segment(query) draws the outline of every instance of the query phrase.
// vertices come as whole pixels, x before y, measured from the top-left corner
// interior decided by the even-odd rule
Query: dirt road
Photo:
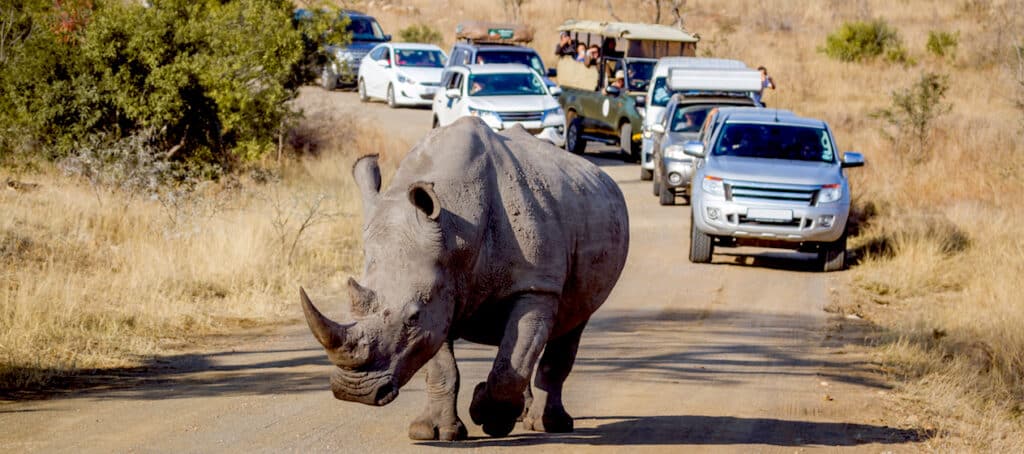
[[[592,158],[619,182],[629,204],[632,240],[628,265],[616,289],[585,332],[577,364],[566,386],[566,407],[576,418],[576,433],[547,435],[516,429],[508,438],[486,439],[479,427],[470,424],[471,441],[454,444],[410,442],[404,433],[425,402],[421,376],[413,379],[394,403],[380,409],[334,400],[327,386],[328,362],[301,320],[266,334],[238,337],[217,350],[157,360],[134,376],[115,379],[116,386],[45,400],[0,404],[0,452],[255,452],[426,452],[439,445],[483,452],[786,451],[817,449],[877,452],[917,449],[921,437],[913,430],[888,428],[883,403],[887,392],[862,349],[847,345],[824,310],[841,275],[814,272],[811,255],[743,249],[743,254],[718,254],[713,264],[697,266],[687,262],[689,207],[659,207],[648,183],[639,181],[637,167],[591,153]],[[402,134],[421,135],[429,126],[429,110],[390,111],[384,104],[360,106],[352,93],[305,92],[322,102],[335,103],[342,109],[360,108]],[[485,378],[495,349],[461,342],[455,347],[464,383],[458,406],[467,424],[469,397],[474,385]],[[337,314],[340,301],[323,301],[327,313]]]

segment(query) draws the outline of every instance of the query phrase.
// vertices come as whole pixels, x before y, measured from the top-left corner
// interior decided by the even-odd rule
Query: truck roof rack
[[[522,24],[500,23],[477,21],[460,22],[456,28],[456,41],[474,44],[491,44],[524,45],[533,41],[534,30],[530,27]]]

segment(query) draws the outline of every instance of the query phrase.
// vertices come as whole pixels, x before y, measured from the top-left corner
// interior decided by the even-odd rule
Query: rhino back
[[[558,325],[572,326],[585,319],[604,301],[621,272],[628,250],[628,215],[621,191],[610,177],[590,162],[536,139],[520,127],[497,135],[476,118],[459,120],[450,127],[433,131],[405,157],[386,194],[386,198],[404,197],[409,186],[417,182],[432,182],[443,211],[440,219],[444,250],[451,255],[448,265],[464,277],[466,301],[460,311],[467,318],[483,304],[504,299],[521,292],[544,292],[562,295]]]

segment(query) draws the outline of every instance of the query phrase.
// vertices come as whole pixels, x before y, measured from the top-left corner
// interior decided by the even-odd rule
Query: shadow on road
[[[577,421],[595,420],[608,422],[593,428],[583,428],[567,434],[521,433],[498,439],[480,438],[458,443],[428,442],[420,445],[468,449],[543,445],[548,446],[561,444],[601,446],[606,445],[622,446],[641,445],[730,445],[739,444],[785,446],[854,446],[872,443],[893,444],[924,441],[932,437],[933,432],[860,424],[798,421],[764,418],[694,416],[637,416],[577,418]]]

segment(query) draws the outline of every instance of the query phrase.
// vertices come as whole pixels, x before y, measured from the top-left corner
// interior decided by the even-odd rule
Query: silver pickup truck
[[[847,151],[841,160],[831,130],[824,121],[800,117],[790,112],[775,109],[723,108],[705,128],[711,128],[704,140],[684,143],[684,153],[696,158],[692,189],[690,262],[709,263],[715,247],[752,246],[785,248],[817,253],[824,272],[845,269],[846,227],[850,205],[850,190],[844,168],[864,166],[863,155]]]

